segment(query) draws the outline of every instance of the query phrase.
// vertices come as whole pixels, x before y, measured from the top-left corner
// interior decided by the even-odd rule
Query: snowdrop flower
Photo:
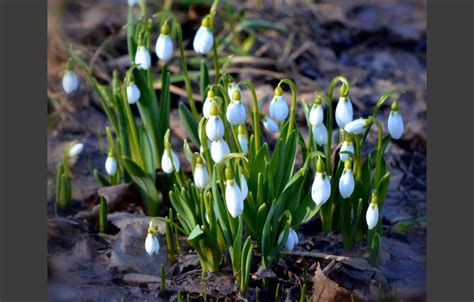
[[[346,160],[344,164],[344,169],[342,174],[339,180],[339,191],[342,197],[345,198],[349,198],[353,192],[354,188],[354,178],[352,170],[352,163],[350,160]]]
[[[238,128],[238,140],[243,154],[246,155],[247,155],[248,151],[248,143],[245,126],[241,124]]]
[[[319,97],[317,97],[315,102],[312,107],[310,111],[309,118],[310,124],[313,126],[323,123],[323,119],[324,115],[322,107],[322,99]]]
[[[341,153],[342,152],[350,152],[352,155],[355,152],[353,143],[352,139],[352,135],[348,133],[346,133],[344,139],[344,141],[340,149],[339,158],[340,156],[340,160],[344,162],[348,160],[350,156],[346,153]]]
[[[72,69],[72,65],[71,61],[68,61],[67,65],[66,63],[66,68],[63,76],[62,83],[63,88],[66,93],[69,94],[75,91],[78,87],[79,82],[76,74]]]
[[[327,129],[324,124],[325,123],[320,123],[316,125],[314,125],[312,130],[313,134],[313,138],[317,144],[317,145],[322,146],[326,145],[328,140],[328,136]]]
[[[211,25],[211,20],[209,15],[208,15],[202,20],[201,25],[196,34],[194,38],[193,45],[194,50],[198,53],[203,54],[207,54],[212,48],[214,42],[214,38],[212,33],[210,29]]]
[[[75,157],[79,155],[83,150],[84,146],[82,143],[77,143],[73,145],[72,145],[69,150],[69,156],[71,157]]]
[[[227,108],[226,115],[227,119],[231,125],[237,125],[245,123],[246,117],[246,110],[244,105],[241,100],[241,95],[239,91],[239,89],[234,89],[232,97],[232,101],[230,103]]]
[[[246,179],[244,175],[242,174],[240,177],[240,187],[242,198],[242,200],[245,200],[248,195],[248,187]]]
[[[318,158],[315,178],[311,188],[312,199],[316,204],[318,206],[323,205],[329,198],[331,194],[331,188],[329,179],[325,172],[324,164],[321,158]]]
[[[208,119],[210,116],[210,111],[212,104],[217,104],[215,100],[215,95],[213,90],[211,89],[209,89],[207,95],[207,96],[203,105],[203,114],[206,119]]]
[[[225,131],[223,123],[221,119],[218,115],[218,109],[216,103],[211,106],[210,112],[210,116],[206,124],[206,134],[209,140],[214,141],[222,139],[224,135],[224,131]]]
[[[144,70],[148,70],[150,68],[151,64],[151,60],[150,55],[148,51],[145,46],[139,44],[139,45],[136,52],[135,59],[135,65],[136,63],[138,69]]]
[[[290,227],[287,239],[285,243],[285,248],[289,251],[291,252],[294,248],[294,246],[298,244],[298,238],[297,234],[292,227],[291,229]],[[278,240],[278,245],[283,239],[284,235],[284,231],[280,233]]]
[[[244,204],[243,202],[242,193],[239,187],[235,181],[233,177],[232,172],[229,168],[226,168],[225,175],[226,173],[226,180],[225,199],[227,208],[232,217],[235,218],[241,215],[243,211]]]
[[[283,121],[288,117],[289,109],[288,110],[288,105],[286,101],[283,96],[283,91],[281,87],[277,86],[275,89],[275,95],[269,106],[269,113],[270,117],[278,122]]]
[[[164,61],[168,61],[172,58],[173,52],[173,42],[170,35],[170,29],[166,21],[162,26],[160,32],[160,34],[156,42],[155,49],[157,55],[159,59]]]
[[[174,170],[179,173],[180,167],[180,163],[178,158],[175,152],[171,149],[171,145],[170,143],[166,143],[165,149],[162,156],[161,164],[163,171],[167,174],[171,174]]]
[[[138,0],[128,0],[128,4],[130,8],[131,7],[135,5],[138,5]]]
[[[336,107],[335,114],[337,124],[341,129],[345,127],[346,124],[352,121],[353,117],[353,109],[352,104],[350,100],[347,96],[341,96]]]
[[[117,170],[117,162],[112,152],[109,152],[109,154],[105,163],[105,169],[108,175],[112,176],[113,174],[114,176]]]
[[[195,184],[199,189],[203,189],[210,181],[210,177],[206,167],[203,164],[203,159],[199,156],[198,156],[196,161],[196,165],[194,173],[194,180]]]
[[[127,87],[127,90],[126,88],[128,103],[131,104],[135,104],[139,99],[141,95],[140,91],[136,85],[132,80]]]
[[[269,117],[265,117],[263,120],[263,124],[265,129],[272,134],[275,134],[279,132],[279,128],[277,124],[270,118]]]
[[[399,111],[399,107],[397,102],[395,101],[394,100],[391,107],[391,111],[388,120],[388,128],[390,136],[394,139],[398,139],[402,136],[404,128],[402,117]]]
[[[228,145],[224,139],[218,139],[220,140],[213,141],[211,144],[211,157],[215,163],[218,163],[222,161],[230,152]]]
[[[371,203],[370,203],[366,213],[366,220],[368,227],[369,230],[371,230],[377,225],[379,217],[378,200],[377,194],[373,194],[372,197]]]
[[[156,254],[158,254],[160,247],[158,239],[154,234],[152,230],[148,229],[148,234],[145,241],[145,249],[147,253],[151,256],[155,253]]]
[[[344,128],[344,132],[345,131],[352,134],[361,134],[372,124],[372,120],[368,119],[360,118],[346,124]]]

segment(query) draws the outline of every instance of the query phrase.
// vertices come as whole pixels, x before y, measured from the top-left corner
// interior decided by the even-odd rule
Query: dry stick
[[[282,251],[281,254],[291,255],[296,256],[310,257],[328,260],[333,260],[341,262],[350,260],[355,258],[344,256],[338,256],[324,253],[314,252],[307,252],[303,251],[303,252],[294,251],[290,253],[291,252]]]

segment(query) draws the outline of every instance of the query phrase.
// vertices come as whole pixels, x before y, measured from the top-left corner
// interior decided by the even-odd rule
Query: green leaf
[[[170,85],[169,78],[170,78],[170,74],[167,68],[167,65],[165,64],[162,69],[162,82],[160,94],[159,116],[158,123],[158,128],[160,132],[160,137],[163,137],[165,132],[169,128],[170,110],[170,93],[169,89]]]
[[[209,74],[205,59],[204,58],[201,62],[200,69],[200,75],[199,79],[200,81],[199,83],[200,93],[203,101],[203,103],[207,96],[207,92],[210,81],[209,78]]]
[[[193,241],[199,238],[204,233],[199,225],[196,225],[189,235],[187,240],[189,241]]]
[[[109,180],[102,174],[96,169],[94,169],[93,172],[93,174],[100,186],[103,187],[111,186],[111,184]]]
[[[186,106],[184,103],[180,102],[179,107],[179,111],[180,119],[182,122],[186,132],[188,136],[196,147],[200,149],[200,145],[198,131],[198,124],[194,118],[191,112]]]

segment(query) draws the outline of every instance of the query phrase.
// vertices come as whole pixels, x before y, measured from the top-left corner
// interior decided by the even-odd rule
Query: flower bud
[[[274,134],[278,133],[279,132],[279,128],[277,124],[270,118],[269,117],[265,117],[263,120],[263,123],[264,127],[269,133]]]
[[[210,29],[210,25],[211,19],[210,21],[210,17],[208,14],[203,20],[200,27],[196,33],[195,38],[194,36],[193,44],[194,50],[198,53],[203,54],[207,54],[212,48],[214,42],[214,38],[212,33]]]
[[[130,104],[135,104],[139,99],[141,95],[140,91],[134,82],[130,82],[126,89],[128,102]]]
[[[151,64],[151,60],[150,55],[147,49],[143,45],[139,45],[137,49],[135,57],[135,64],[137,65],[137,69],[146,70],[150,69]]]
[[[201,157],[199,156],[198,156],[194,173],[194,180],[195,184],[199,189],[203,189],[210,181],[210,177],[206,167],[203,165],[203,161]]]
[[[115,175],[117,168],[117,162],[115,158],[113,156],[109,155],[105,163],[105,169],[108,175],[113,176],[111,175]]]
[[[155,253],[156,254],[158,254],[160,247],[159,242],[157,238],[153,233],[153,232],[149,230],[145,242],[145,249],[147,253],[151,256]]]
[[[313,138],[317,144],[317,145],[322,146],[326,145],[328,140],[328,136],[327,129],[324,124],[325,123],[322,123],[315,125],[312,130],[313,134]]]
[[[359,118],[346,124],[344,128],[344,132],[345,131],[352,134],[361,134],[366,130],[369,125],[371,125],[372,121],[368,119]]]
[[[310,111],[309,118],[310,124],[313,126],[323,123],[324,113],[322,107],[322,101],[320,97],[317,97],[315,102],[312,107]]]
[[[370,203],[366,213],[366,220],[368,227],[369,230],[371,230],[377,225],[379,217],[378,200],[377,194],[373,194],[372,197],[371,203]]]
[[[345,198],[349,198],[353,192],[354,188],[354,178],[353,173],[351,168],[352,164],[350,160],[347,160],[344,164],[344,169],[342,174],[339,180],[339,191],[342,197]]]
[[[350,152],[352,155],[355,152],[354,147],[352,140],[352,136],[351,135],[347,133],[345,136],[344,141],[340,149],[340,152]],[[348,154],[344,153],[339,153],[340,160],[344,162],[348,160],[350,156]]]
[[[331,194],[331,187],[329,179],[324,171],[324,164],[321,158],[318,158],[317,167],[317,171],[313,183],[311,191],[312,196],[312,200],[315,202],[317,206],[323,205],[329,198]]]
[[[285,249],[291,252],[294,248],[294,246],[298,244],[298,238],[297,234],[292,227],[291,229],[290,227],[287,239],[285,243]],[[278,240],[278,245],[283,239],[284,235],[284,231],[280,233]]]
[[[226,170],[226,179],[225,199],[227,208],[232,217],[235,218],[241,215],[243,211],[244,204],[243,203],[242,192],[237,184],[234,180],[230,169],[228,167]]]
[[[210,112],[210,116],[206,124],[206,134],[209,140],[214,141],[218,140],[223,138],[225,130],[224,127],[223,123],[221,119],[218,115],[218,111],[217,106],[216,104],[212,104]]]
[[[171,150],[171,146],[166,146],[162,156],[161,164],[163,172],[167,174],[171,174],[175,168],[176,172],[179,172],[180,168],[180,164],[179,160],[177,156],[173,150]],[[170,159],[170,155],[171,153],[171,157]]]
[[[156,52],[157,55],[159,59],[164,61],[168,61],[172,58],[173,54],[173,42],[170,35],[170,29],[167,23],[168,22],[166,22],[162,25],[160,34],[156,42],[155,48]]]
[[[78,87],[78,78],[75,72],[71,70],[66,70],[63,76],[62,83],[63,88],[66,93],[69,94],[75,91]]]
[[[207,95],[207,96],[203,105],[203,114],[206,119],[208,119],[210,116],[210,110],[212,106],[212,104],[217,104],[215,100],[215,95],[213,90],[211,89],[209,89]]]
[[[82,143],[78,143],[73,145],[72,145],[70,149],[69,150],[69,156],[71,157],[75,157],[79,155],[83,150],[84,146]]]
[[[394,139],[398,139],[402,136],[404,129],[404,125],[402,117],[399,111],[398,103],[394,100],[391,107],[391,111],[388,120],[388,128],[390,136]]]
[[[221,162],[230,152],[228,145],[224,139],[218,139],[220,140],[213,141],[211,144],[211,156],[214,162],[217,163]]]
[[[341,96],[336,107],[335,114],[337,124],[339,128],[343,129],[347,123],[351,122],[353,118],[353,109],[352,104],[349,98],[347,97]]]
[[[240,93],[238,89],[234,89],[233,93],[232,100],[227,108],[226,115],[227,119],[231,125],[237,125],[245,123],[246,117],[246,112],[244,104],[241,101],[241,97]]]
[[[277,86],[275,90],[275,95],[269,106],[269,115],[270,117],[278,122],[280,121],[284,121],[288,116],[289,111],[288,106],[283,96],[283,92],[281,87]]]

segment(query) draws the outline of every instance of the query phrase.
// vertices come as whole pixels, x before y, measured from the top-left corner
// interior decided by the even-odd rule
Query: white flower
[[[206,124],[206,134],[209,140],[214,141],[218,140],[223,138],[225,129],[222,121],[218,115],[212,115],[212,113]]]
[[[323,205],[329,198],[331,193],[331,188],[329,179],[326,174],[325,172],[316,172],[315,178],[313,183],[311,192],[312,196],[312,200],[316,203],[317,206]]]
[[[314,104],[311,109],[310,111],[309,118],[310,124],[313,126],[323,123],[323,119],[324,115],[322,107],[322,105],[318,104]]]
[[[151,64],[151,60],[150,55],[147,49],[143,46],[138,46],[135,57],[135,65],[136,63],[138,69],[145,70],[149,69],[149,68]]]
[[[340,156],[340,160],[344,162],[349,159],[350,154],[349,156],[347,153],[341,153],[342,152],[348,152],[352,154],[355,152],[353,143],[351,137],[346,135],[350,140],[344,140],[344,141],[340,149],[339,158]]]
[[[147,253],[151,256],[154,254],[152,253],[158,254],[160,247],[159,242],[157,238],[154,234],[150,233],[148,233],[148,234],[145,241],[145,249]]]
[[[349,98],[347,97],[340,97],[338,103],[336,107],[335,114],[337,124],[340,128],[344,128],[346,124],[352,121],[353,117],[353,111],[352,104]]]
[[[70,149],[69,150],[69,156],[72,157],[78,156],[83,150],[84,146],[82,143],[79,143],[72,145]]]
[[[164,61],[168,61],[172,58],[173,52],[173,42],[170,36],[170,30],[168,24],[165,22],[161,28],[160,34],[158,38],[155,46],[155,50],[157,55],[159,59]]]
[[[179,160],[177,156],[173,150],[169,150],[168,152],[165,147],[165,152],[164,150],[163,154],[161,162],[162,170],[167,174],[169,174],[173,172],[173,165],[176,170],[177,173],[180,169],[180,164]],[[172,161],[169,155],[169,153],[171,153]]]
[[[354,179],[352,170],[350,168],[348,169],[344,169],[344,170],[339,180],[339,191],[342,197],[345,198],[349,198],[353,192],[354,188]]]
[[[294,248],[294,246],[298,244],[298,238],[297,234],[292,227],[291,229],[290,227],[287,239],[285,243],[285,248],[289,251],[291,252]],[[278,245],[283,239],[284,235],[284,231],[280,233],[278,240]]]
[[[227,182],[225,191],[225,195],[226,205],[229,212],[233,218],[235,218],[241,215],[243,210],[244,205],[243,202],[242,194],[236,182],[232,179],[228,179]]]
[[[313,134],[313,138],[317,144],[317,145],[322,146],[326,145],[328,140],[328,136],[327,129],[324,124],[325,123],[322,123],[315,125],[312,130]]]
[[[248,194],[248,187],[247,182],[243,174],[242,176],[241,174],[240,179],[240,187],[242,196],[242,200],[245,200],[247,198]]]
[[[272,134],[275,134],[279,132],[279,128],[277,124],[270,118],[269,117],[265,117],[263,121],[264,128],[269,132]]]
[[[239,100],[232,100],[228,106],[227,108],[226,115],[227,119],[231,125],[237,125],[245,123],[246,117],[246,110],[244,104]]]
[[[289,108],[288,110],[288,105],[285,100],[283,96],[283,92],[281,87],[277,86],[275,89],[275,95],[269,106],[269,113],[270,117],[278,122],[280,121],[284,121],[288,116]]]
[[[130,104],[135,104],[139,99],[141,95],[140,91],[134,82],[130,82],[130,83],[127,87],[127,91],[126,89],[128,102]]]
[[[344,128],[344,131],[354,134],[362,134],[365,130],[368,124],[368,120],[366,119],[360,118],[346,124]]]
[[[117,162],[115,158],[110,156],[108,156],[106,161],[105,164],[105,169],[108,175],[115,175],[117,168]]]
[[[233,98],[234,92],[237,91],[239,92],[239,95],[241,95],[241,91],[237,84],[236,85],[235,81],[232,81],[232,82],[228,84],[227,90],[229,98],[231,101]]]
[[[64,74],[62,81],[62,84],[64,91],[68,94],[72,93],[74,91],[78,88],[78,78],[75,72],[71,71],[72,70],[67,70]]]
[[[203,189],[210,181],[210,177],[206,167],[203,165],[203,161],[200,156],[198,158],[194,173],[194,180],[195,184],[199,189]]]
[[[399,111],[393,111],[393,109],[390,113],[388,120],[388,128],[390,136],[394,139],[399,139],[402,135],[404,130],[404,126],[403,122],[402,117]]]
[[[371,230],[377,225],[379,217],[379,212],[378,205],[375,203],[370,203],[366,213],[366,220],[368,227],[369,230]]]
[[[210,116],[210,111],[213,104],[215,104],[217,107],[217,104],[215,100],[215,95],[212,89],[209,89],[207,95],[207,96],[203,105],[203,114],[206,119],[208,119]]]
[[[206,16],[203,20],[200,27],[197,32],[194,38],[193,44],[194,50],[198,53],[203,54],[207,54],[212,48],[214,42],[214,38],[212,33],[210,29],[210,17]]]
[[[246,155],[247,155],[248,151],[248,143],[247,139],[245,135],[240,135],[239,133],[238,137],[239,143],[243,154]]]
[[[138,5],[138,0],[128,0],[128,5],[131,7],[135,5]]]
[[[224,139],[218,139],[220,140],[213,141],[211,144],[211,156],[214,162],[218,163],[227,156],[230,152],[228,145]]]

